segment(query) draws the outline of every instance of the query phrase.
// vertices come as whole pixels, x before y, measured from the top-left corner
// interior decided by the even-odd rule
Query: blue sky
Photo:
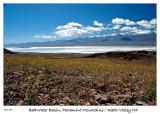
[[[148,34],[156,31],[156,4],[4,4],[4,43],[7,44],[11,43],[34,42],[52,41],[54,40],[69,39],[82,37],[86,38],[87,37],[101,37],[120,34],[122,35],[131,34],[135,35],[136,34]]]

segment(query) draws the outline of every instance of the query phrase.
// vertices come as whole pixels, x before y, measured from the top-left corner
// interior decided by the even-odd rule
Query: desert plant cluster
[[[86,105],[84,106],[93,105],[105,105],[109,106],[116,105],[156,105],[156,62],[154,61],[149,62],[146,60],[135,60],[131,61],[118,59],[92,58],[75,57],[73,58],[63,57],[51,55],[52,56],[39,55],[29,54],[31,55],[15,54],[5,54],[4,57],[4,105]]]

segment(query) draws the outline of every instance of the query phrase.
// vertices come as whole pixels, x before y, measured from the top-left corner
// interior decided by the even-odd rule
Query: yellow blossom
[[[29,76],[28,79],[29,80],[32,78]]]
[[[131,87],[131,83],[127,83],[127,86],[130,87]]]

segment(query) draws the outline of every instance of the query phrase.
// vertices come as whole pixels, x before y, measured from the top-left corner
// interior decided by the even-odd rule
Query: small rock
[[[69,97],[65,97],[62,99],[66,102],[67,102],[71,99]]]
[[[24,100],[20,99],[22,100],[19,100],[17,104],[16,105],[16,106],[20,106],[24,105]]]
[[[102,104],[106,104],[108,100],[107,98],[103,97],[102,96],[99,102]]]
[[[18,73],[23,74],[24,74],[24,71],[21,71]]]
[[[18,75],[22,75],[21,72],[14,72],[14,74],[20,76]]]
[[[145,102],[140,101],[136,101],[136,105],[143,106],[147,105],[146,104]]]
[[[53,89],[49,92],[52,93],[57,93],[57,89]]]
[[[54,99],[53,98],[51,102],[53,105],[56,104],[56,100]]]
[[[109,103],[104,104],[107,106],[117,106],[117,104]]]
[[[90,103],[88,102],[84,102],[85,107],[86,106],[90,106]]]
[[[106,91],[106,85],[105,84],[101,84],[97,86],[99,87],[97,89],[102,91]]]
[[[84,97],[86,94],[86,92],[84,91],[80,91],[79,94],[80,97]]]
[[[67,104],[67,102],[63,100],[59,100],[59,103],[62,104]]]
[[[64,94],[60,92],[57,94],[59,98],[61,98],[65,95]]]
[[[130,95],[117,95],[116,98],[117,96],[117,100],[126,101],[130,101],[131,97]]]
[[[65,104],[58,104],[61,106],[65,106]]]
[[[147,102],[147,105],[152,106],[156,106],[156,102]]]
[[[107,96],[101,95],[97,94],[99,95],[95,95],[95,99],[97,102],[98,100],[100,104],[107,104],[105,103],[109,102],[109,100]]]
[[[91,98],[88,100],[91,105],[98,105],[98,101],[95,101],[95,100]]]
[[[99,95],[95,95],[95,100],[98,101],[100,100],[102,96],[98,94]]]
[[[97,93],[95,89],[90,89],[90,94],[91,96],[95,96]]]
[[[12,91],[10,91],[10,95],[13,95],[15,93]]]
[[[39,74],[43,73],[41,72],[43,71],[38,71]]]
[[[131,72],[130,74],[129,72],[129,76],[132,76]]]

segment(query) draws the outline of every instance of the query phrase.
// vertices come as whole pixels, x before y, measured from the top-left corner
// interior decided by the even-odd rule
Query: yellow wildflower
[[[29,76],[28,79],[29,80],[32,78]]]
[[[131,83],[127,83],[127,86],[130,87],[131,87]]]

